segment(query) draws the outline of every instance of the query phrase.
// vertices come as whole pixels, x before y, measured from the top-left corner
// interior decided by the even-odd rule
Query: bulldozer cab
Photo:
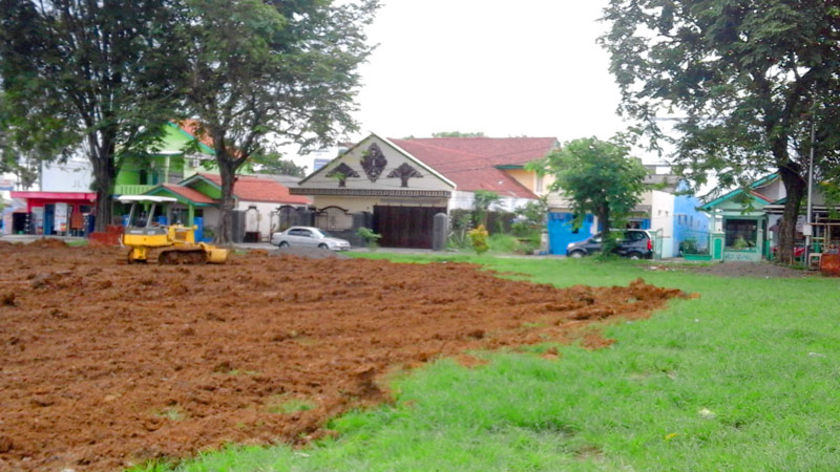
[[[124,247],[130,248],[127,257],[128,263],[138,263],[156,259],[160,264],[196,264],[213,263],[222,264],[227,261],[229,253],[227,249],[217,247],[201,242],[195,243],[195,226],[184,226],[177,221],[171,224],[158,224],[155,216],[164,216],[166,222],[171,222],[171,204],[177,202],[176,198],[158,196],[136,195],[123,195],[116,199],[122,203],[131,205],[126,226],[121,241]]]
[[[125,230],[125,234],[132,235],[163,235],[167,233],[167,226],[156,223],[155,216],[156,212],[165,212],[167,205],[178,201],[174,198],[159,196],[131,195],[123,195],[116,199],[122,203],[131,204],[127,224]]]

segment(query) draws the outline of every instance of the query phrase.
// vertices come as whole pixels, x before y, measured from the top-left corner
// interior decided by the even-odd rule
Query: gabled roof
[[[771,183],[778,177],[778,173],[772,173],[750,184],[747,195],[756,203],[762,206],[773,203],[773,200],[755,190],[755,189],[763,187]],[[739,188],[727,193],[701,206],[702,210],[708,211],[737,196],[745,194],[745,189]]]
[[[206,206],[215,204],[217,201],[202,193],[192,188],[185,186],[166,183],[146,193],[170,193],[189,201],[198,206]]]
[[[238,199],[244,201],[263,202],[306,205],[311,201],[306,197],[298,195],[291,195],[289,189],[275,180],[268,177],[264,177],[248,175],[237,175],[233,190],[234,196]],[[219,174],[203,173],[199,173],[181,182],[181,186],[187,186],[191,183],[199,179],[209,183],[217,188],[221,189],[221,178]]]
[[[520,168],[527,163],[544,157],[557,146],[557,140],[553,138],[498,138],[476,137],[474,138],[429,138],[389,139],[393,143],[455,183],[460,191],[490,190],[504,196],[533,199],[538,197],[501,169],[506,168]]]

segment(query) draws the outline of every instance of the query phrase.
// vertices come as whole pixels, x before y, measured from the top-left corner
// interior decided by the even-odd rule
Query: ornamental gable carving
[[[384,154],[378,144],[374,143],[368,147],[361,160],[361,165],[370,182],[376,182],[376,181],[384,170],[388,162]]]
[[[406,163],[404,163],[392,171],[386,176],[389,178],[397,178],[397,177],[401,179],[401,187],[406,188],[408,187],[408,182],[410,178],[421,178],[424,176],[413,167]]]
[[[351,177],[356,178],[360,177],[359,173],[345,163],[341,163],[326,174],[327,177],[332,178],[336,178],[339,183],[338,187],[346,187],[346,179]]]

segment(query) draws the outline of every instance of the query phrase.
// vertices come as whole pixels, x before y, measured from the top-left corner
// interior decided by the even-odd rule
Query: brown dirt
[[[690,270],[700,273],[726,277],[750,277],[773,278],[797,278],[815,275],[816,273],[767,262],[755,262],[727,261],[725,262],[715,263],[691,268]]]
[[[611,317],[640,318],[681,293],[646,285],[640,279],[628,287],[594,288],[579,286],[563,289],[504,279],[466,264],[403,265],[373,260],[310,259],[256,254],[235,257],[225,266],[185,266],[127,265],[122,251],[104,247],[70,248],[40,243],[0,248],[6,269],[0,278],[0,470],[111,470],[153,458],[180,457],[228,443],[304,442],[324,434],[324,420],[348,409],[390,400],[381,380],[389,371],[413,367],[441,356],[455,356],[468,366],[481,363],[462,356],[464,351],[581,338],[580,328]],[[292,399],[313,404],[312,410],[285,413],[282,405]],[[584,344],[595,346],[609,343],[590,334]]]

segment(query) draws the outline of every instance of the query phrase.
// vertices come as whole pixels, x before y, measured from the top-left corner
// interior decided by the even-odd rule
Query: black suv
[[[626,230],[612,230],[623,234],[617,246],[614,250],[616,254],[633,259],[650,259],[653,255],[653,241],[649,233],[645,230],[630,229]],[[601,251],[603,236],[601,232],[585,240],[579,242],[571,243],[567,246],[566,253],[567,257],[581,257],[593,254]]]

